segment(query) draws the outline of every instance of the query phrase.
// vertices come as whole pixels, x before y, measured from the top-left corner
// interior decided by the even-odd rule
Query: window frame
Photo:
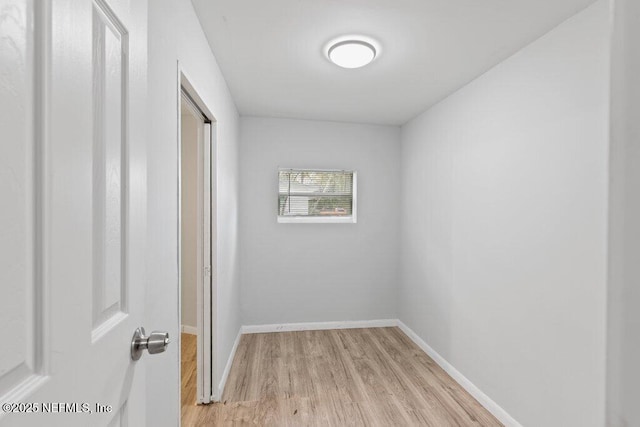
[[[357,171],[353,170],[339,169],[298,168],[278,167],[277,186],[277,199],[279,204],[280,197],[279,176],[282,171],[320,172],[346,172],[351,173],[353,177],[352,184],[352,213],[348,216],[294,216],[296,215],[286,216],[276,215],[278,223],[292,223],[309,224],[332,223],[353,224],[357,223]]]

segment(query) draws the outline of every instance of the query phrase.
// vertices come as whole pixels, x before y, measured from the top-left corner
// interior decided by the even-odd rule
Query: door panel
[[[130,360],[130,344],[133,331],[142,324],[145,288],[146,156],[145,126],[146,72],[146,1],[108,0],[56,0],[50,1],[0,0],[0,92],[0,106],[3,141],[0,150],[0,194],[3,205],[1,212],[0,267],[3,295],[0,303],[3,345],[0,349],[0,403],[14,403],[15,412],[0,413],[0,425],[15,426],[95,426],[120,425],[141,426],[145,424],[144,371],[145,355],[138,363]],[[30,407],[32,413],[19,413]]]
[[[33,98],[34,34],[30,29],[34,19],[34,6],[30,1],[16,0],[1,0],[0,5],[0,124],[2,142],[0,146],[0,200],[2,204],[0,211],[0,247],[2,296],[0,301],[0,337],[3,349],[0,353],[0,396],[13,390],[26,381],[35,379],[42,346],[39,331],[39,320],[36,315],[36,301],[40,300],[41,289],[36,274],[38,259],[36,253],[36,197],[35,156],[40,147],[36,146],[33,136],[34,108]]]
[[[212,151],[211,124],[184,88],[181,97],[181,188],[181,244],[180,263],[182,295],[181,308],[181,320],[192,320],[185,316],[186,310],[195,311],[195,321],[197,326],[196,393],[197,403],[210,403],[213,395],[212,382],[211,296],[212,292],[212,241],[211,237],[212,223],[211,207],[212,183],[211,159]]]
[[[201,324],[199,338],[200,358],[203,362],[198,366],[202,368],[202,386],[198,392],[198,399],[203,403],[210,403],[212,397],[220,398],[212,391],[212,368],[213,364],[211,346],[211,306],[212,280],[213,275],[212,268],[212,256],[211,252],[212,240],[212,219],[211,212],[212,208],[211,161],[212,145],[211,123],[204,123],[203,127],[204,133],[202,141],[203,151],[202,161],[203,169],[202,183],[203,187],[202,195],[203,199],[202,205],[203,213],[203,272],[201,293],[202,297],[198,309],[200,313],[199,320]]]
[[[93,171],[93,224],[94,242],[93,265],[93,315],[94,337],[99,337],[105,326],[117,320],[126,310],[127,282],[124,252],[125,225],[123,219],[126,179],[123,167],[128,144],[126,132],[126,97],[127,89],[126,79],[128,56],[126,31],[121,23],[109,12],[104,3],[94,3],[93,8]]]

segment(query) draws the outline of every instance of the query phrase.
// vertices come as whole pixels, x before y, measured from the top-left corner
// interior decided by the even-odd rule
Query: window
[[[278,222],[285,223],[356,223],[356,171],[330,170],[284,169],[279,169]]]

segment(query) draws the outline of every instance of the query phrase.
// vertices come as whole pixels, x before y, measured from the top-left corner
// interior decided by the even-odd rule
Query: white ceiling
[[[242,115],[268,116],[399,125],[409,120],[593,2],[592,0],[203,0],[192,0],[207,37]],[[327,61],[323,50],[328,42],[346,33],[367,36],[379,41],[381,50],[378,57],[368,66],[358,69],[343,69]]]

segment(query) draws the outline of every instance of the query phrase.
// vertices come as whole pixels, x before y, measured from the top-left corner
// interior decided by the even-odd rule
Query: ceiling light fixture
[[[343,40],[332,45],[328,51],[328,57],[332,62],[341,67],[350,69],[363,67],[371,62],[376,56],[376,48],[370,43],[360,40]]]

